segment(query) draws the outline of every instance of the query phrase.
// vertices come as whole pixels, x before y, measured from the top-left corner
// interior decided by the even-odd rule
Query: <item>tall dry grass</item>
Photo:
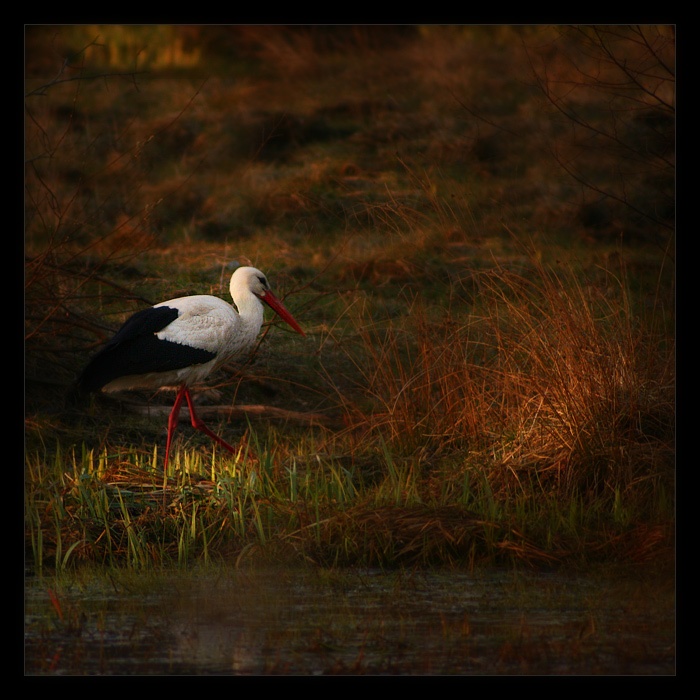
[[[357,428],[387,441],[393,451],[428,465],[447,455],[461,454],[448,478],[461,479],[465,470],[477,469],[495,494],[531,493],[558,498],[582,497],[585,502],[612,502],[622,494],[633,493],[640,506],[653,508],[660,484],[668,485],[673,466],[675,368],[673,351],[666,336],[649,333],[653,325],[641,323],[631,308],[625,280],[607,271],[600,282],[589,282],[566,268],[552,269],[533,258],[530,272],[521,275],[500,267],[475,274],[468,283],[477,290],[473,307],[467,315],[458,296],[450,308],[427,307],[418,295],[412,302],[410,320],[400,325],[364,326],[358,330],[364,341],[362,384],[376,408],[369,413],[348,407]]]

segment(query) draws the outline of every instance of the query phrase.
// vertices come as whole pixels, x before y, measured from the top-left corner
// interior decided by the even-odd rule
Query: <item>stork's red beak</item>
[[[306,335],[297,322],[279,299],[270,291],[266,291],[265,294],[260,296],[261,300],[267,304],[274,311],[289,325],[297,332],[304,336]]]

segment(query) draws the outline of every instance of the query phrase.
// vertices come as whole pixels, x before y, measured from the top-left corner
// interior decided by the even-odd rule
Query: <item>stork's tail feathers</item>
[[[101,389],[104,384],[103,378],[99,373],[95,371],[94,357],[81,371],[67,390],[65,394],[66,406],[73,406],[85,404],[90,394],[97,392]]]

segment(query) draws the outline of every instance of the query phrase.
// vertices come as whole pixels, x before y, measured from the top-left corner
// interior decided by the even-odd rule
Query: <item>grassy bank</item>
[[[613,559],[644,561],[673,552],[675,447],[673,35],[668,28],[459,27],[295,28],[43,28],[28,29],[25,228],[26,409],[25,498],[27,560],[35,567],[92,561],[139,566],[241,557],[285,557],[327,564],[421,565],[508,561],[547,564]],[[251,357],[239,358],[195,394],[205,420],[239,448],[236,457],[221,454],[183,421],[168,474],[161,470],[171,392],[70,403],[66,391],[79,368],[128,314],[150,303],[194,292],[225,296],[233,266],[248,261],[261,268],[307,333],[305,339],[270,324]]]

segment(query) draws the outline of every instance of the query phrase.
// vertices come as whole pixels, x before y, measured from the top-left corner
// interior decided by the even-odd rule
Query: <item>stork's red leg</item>
[[[192,427],[205,433],[223,447],[233,454],[235,453],[234,448],[217,435],[211,431],[197,415],[189,391],[185,387],[184,392],[189,409]]]
[[[168,430],[164,463],[164,471],[167,472],[167,468],[170,448],[174,432],[177,425],[181,405],[184,397],[188,394],[186,386],[184,385],[178,390],[168,421]]]

